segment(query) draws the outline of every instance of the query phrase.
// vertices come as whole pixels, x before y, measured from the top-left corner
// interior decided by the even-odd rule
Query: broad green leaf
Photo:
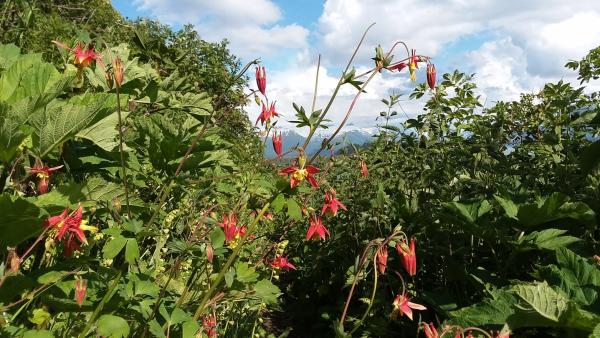
[[[300,207],[296,201],[292,198],[287,199],[287,216],[295,220],[301,220],[302,218],[302,212]]]
[[[269,304],[273,304],[277,303],[278,298],[281,293],[279,288],[267,280],[260,280],[255,284],[254,289],[256,294],[264,303]]]
[[[88,93],[71,98],[68,102],[57,101],[57,100],[51,102],[44,111],[37,114],[31,119],[31,123],[34,129],[32,136],[33,144],[33,149],[39,157],[43,157],[52,151],[68,139],[74,136],[89,125],[105,117],[115,109],[115,100],[113,95],[105,94],[92,94]]]
[[[561,248],[556,251],[557,261],[561,268],[560,275],[562,282],[560,286],[570,297],[584,305],[589,305],[595,302],[598,297],[598,289],[600,286],[600,270],[595,266],[573,252],[565,248]]]
[[[278,194],[271,204],[272,209],[273,207],[273,212],[276,213],[280,212],[283,208],[285,204],[285,198],[283,194]]]
[[[507,216],[514,219],[517,219],[518,210],[518,206],[512,200],[498,196],[499,195],[494,195],[495,200],[497,201],[504,210]]]
[[[0,70],[8,68],[20,55],[20,48],[13,44],[0,44]]]
[[[34,309],[32,315],[29,319],[30,322],[35,324],[39,327],[51,319],[52,316],[48,312],[43,309],[39,308],[41,309]]]
[[[212,231],[210,235],[210,237],[211,243],[214,249],[217,249],[222,247],[225,241],[225,235],[223,231],[220,227],[215,227]]]
[[[87,139],[106,151],[110,152],[118,148],[119,144],[118,137],[118,116],[117,112],[115,112],[85,129],[78,132],[75,136],[81,138]],[[128,112],[122,112],[122,116],[123,124],[128,114]],[[124,150],[128,149],[124,143]]]
[[[23,334],[22,338],[54,338],[55,336],[50,331],[46,330],[29,330],[31,331],[27,331]]]
[[[127,242],[127,239],[121,236],[117,236],[107,241],[103,248],[103,257],[106,259],[112,259],[118,255],[125,246]]]
[[[562,236],[568,231],[557,229],[547,229],[540,231],[535,231],[519,239],[519,243],[527,244],[543,249],[553,250],[570,245],[571,244],[580,241],[580,239],[576,237],[570,236]]]
[[[187,321],[183,323],[182,327],[183,335],[184,338],[189,337],[196,337],[196,335],[200,329],[198,322],[192,319]]]
[[[0,213],[2,220],[0,223],[0,247],[5,248],[8,246],[15,246],[24,241],[39,234],[43,229],[44,220],[42,210],[34,204],[22,198],[18,197],[12,198],[6,194],[0,195]]]
[[[125,260],[130,264],[134,264],[136,259],[138,259],[140,255],[139,248],[138,244],[135,238],[128,238],[127,241],[125,252]]]
[[[37,278],[37,282],[41,284],[50,284],[55,283],[59,281],[68,274],[64,271],[50,271],[42,275]]]
[[[248,266],[248,263],[244,262],[238,262],[235,264],[236,278],[237,280],[243,283],[248,283],[253,282],[257,280],[259,275],[258,274],[255,270],[254,268]]]
[[[130,329],[127,321],[120,317],[112,315],[106,314],[101,316],[98,320],[97,325],[97,330],[98,334],[104,337],[119,338],[124,337],[128,337]]]
[[[28,115],[16,113],[7,103],[0,101],[0,162],[9,163],[14,157],[19,147],[30,133],[31,129],[25,123]]]

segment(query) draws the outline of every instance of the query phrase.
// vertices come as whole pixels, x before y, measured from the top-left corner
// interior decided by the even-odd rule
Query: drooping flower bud
[[[276,132],[274,132],[272,138],[272,142],[274,150],[278,157],[282,155],[282,134],[280,131],[278,136]]]
[[[427,82],[430,89],[432,90],[435,88],[436,82],[436,72],[435,65],[431,64],[427,64],[427,71],[426,69],[427,75]]]
[[[387,266],[388,254],[387,246],[385,245],[384,245],[377,251],[376,255],[377,267],[380,274],[384,274]]]
[[[76,277],[75,284],[75,299],[79,306],[82,306],[86,296],[87,286],[87,280],[81,279],[80,277]]]
[[[360,164],[361,170],[361,174],[363,177],[367,177],[368,175],[368,169],[365,161],[363,160],[361,160]]]
[[[264,95],[265,95],[266,91],[266,76],[265,67],[256,67],[256,71],[255,74],[257,86],[260,92]]]
[[[19,271],[20,267],[20,262],[21,262],[20,258],[17,254],[15,249],[14,248],[10,248],[8,249],[8,253],[9,271],[12,273],[16,273]]]
[[[117,88],[120,88],[123,82],[124,78],[124,69],[123,64],[120,58],[118,56],[114,59],[113,64],[113,72],[114,76],[115,84]]]
[[[212,243],[207,243],[206,246],[206,254],[208,262],[211,263],[213,262],[214,254],[214,250],[211,244]]]

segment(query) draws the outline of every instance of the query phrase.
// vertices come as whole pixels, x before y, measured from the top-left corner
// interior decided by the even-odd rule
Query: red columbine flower
[[[363,160],[361,160],[360,164],[361,170],[361,174],[363,177],[367,177],[368,175],[368,169],[365,161]]]
[[[216,316],[214,315],[205,315],[202,320],[203,324],[203,328],[206,332],[207,336],[210,338],[216,338],[217,336],[217,332],[215,328],[217,324]]]
[[[422,305],[410,302],[408,297],[405,293],[404,295],[397,295],[393,302],[393,310],[391,316],[392,319],[396,319],[399,313],[400,316],[405,315],[411,320],[413,319],[412,312],[413,309],[418,310],[426,310],[426,307]]]
[[[54,43],[60,48],[65,49],[69,51],[74,54],[75,58],[74,59],[73,64],[80,68],[84,68],[89,66],[92,61],[101,59],[100,55],[94,53],[93,48],[88,48],[84,49],[79,41],[75,48],[71,48],[64,44],[58,41],[51,41]]]
[[[294,166],[290,166],[279,171],[279,175],[286,175],[290,176],[290,185],[292,189],[305,179],[310,183],[313,187],[318,188],[318,184],[316,180],[313,175],[320,172],[319,168],[309,165],[305,165],[305,160],[304,155],[299,155],[298,162],[301,167]]]
[[[38,184],[38,192],[40,195],[45,194],[48,190],[49,182],[51,174],[55,171],[63,167],[63,165],[52,167],[44,166],[36,163],[33,168],[28,171],[33,174],[36,174],[39,179]]]
[[[280,131],[278,136],[276,132],[274,132],[272,136],[272,142],[275,153],[279,156],[283,155],[282,154],[282,134]]]
[[[87,244],[87,240],[85,236],[84,231],[89,231],[93,233],[97,232],[98,229],[96,227],[87,225],[87,221],[82,219],[82,214],[83,210],[81,205],[75,210],[75,211],[65,222],[68,228],[67,230],[71,232],[79,239],[80,243]]]
[[[332,216],[336,216],[338,211],[338,208],[347,211],[347,207],[337,200],[336,196],[336,192],[334,189],[330,189],[330,192],[325,194],[325,200],[322,209],[321,215],[323,215],[327,214]]]
[[[399,72],[406,67],[407,67],[407,64],[403,62],[401,62],[386,68],[390,71],[398,70],[397,71]]]
[[[265,67],[256,67],[255,71],[257,87],[262,94],[265,95],[266,91],[266,76]]]
[[[316,216],[313,214],[310,218],[308,232],[307,230],[306,239],[309,240],[320,240],[319,239],[325,240],[326,236],[330,235],[330,234],[327,228],[325,228],[320,217]]]
[[[219,225],[223,230],[225,234],[225,238],[228,243],[230,247],[234,248],[237,244],[238,239],[245,235],[246,230],[246,226],[237,226],[237,217],[235,213],[231,212],[230,211],[229,215],[224,214],[222,215],[223,221]]]
[[[68,229],[68,226],[65,226],[65,222],[68,218],[69,208],[65,208],[59,215],[49,217],[45,222],[44,226],[51,228],[50,230],[51,234],[59,240],[61,240],[65,233]]]
[[[414,236],[411,240],[409,245],[404,241],[396,244],[396,249],[398,253],[402,258],[402,264],[405,269],[410,276],[414,276],[416,273],[416,261],[415,240]]]
[[[493,336],[493,338],[510,338],[510,332],[508,331],[503,331],[501,332],[496,332]]]
[[[435,65],[431,64],[427,64],[427,71],[426,69],[427,77],[427,81],[428,85],[432,91],[435,87],[436,83],[436,72]]]
[[[425,335],[426,335],[426,338],[440,338],[435,326],[433,323],[423,323]]]
[[[418,67],[418,63],[419,59],[417,55],[416,57],[416,51],[417,50],[413,49],[411,51],[411,56],[409,60],[409,69],[411,82],[416,80],[416,76],[415,71]]]
[[[382,246],[381,247],[377,252],[376,255],[377,267],[380,273],[384,275],[387,265],[388,255],[387,244]]]
[[[79,306],[81,306],[85,300],[87,287],[87,280],[82,279],[78,276],[75,280],[75,299]]]
[[[255,126],[260,120],[262,125],[266,124],[264,123],[269,123],[271,118],[279,116],[275,109],[275,102],[273,102],[273,104],[272,102],[267,110],[267,108],[264,104],[263,102],[262,104],[262,108],[261,112],[256,121]]]
[[[285,256],[281,256],[274,258],[271,262],[271,267],[275,268],[276,269],[282,269],[286,270],[293,269],[295,270],[296,268],[294,265],[289,262],[287,257]]]

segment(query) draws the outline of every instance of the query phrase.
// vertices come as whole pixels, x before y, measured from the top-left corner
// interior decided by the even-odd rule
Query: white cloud
[[[307,29],[297,24],[283,25],[276,24],[282,19],[281,9],[270,0],[247,0],[242,3],[238,0],[180,0],[176,1],[162,0],[134,0],[139,9],[148,11],[154,16],[169,23],[184,24],[189,23],[193,24],[203,38],[210,41],[219,41],[226,38],[230,41],[230,49],[237,55],[246,59],[253,59],[262,55],[278,53],[282,49],[304,48],[309,33]]]

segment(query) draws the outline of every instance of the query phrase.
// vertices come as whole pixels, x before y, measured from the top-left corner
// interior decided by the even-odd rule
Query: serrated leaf
[[[259,275],[258,274],[255,270],[254,268],[248,266],[248,263],[244,262],[237,262],[235,265],[236,279],[241,282],[244,283],[249,283],[253,282],[257,280]]]
[[[256,294],[264,303],[268,304],[272,304],[276,303],[278,298],[281,293],[279,288],[267,280],[260,280],[254,285],[254,290]]]
[[[24,241],[39,234],[43,229],[43,214],[41,209],[34,204],[22,198],[18,197],[13,199],[9,196],[4,194],[0,196],[0,213],[2,216],[2,220],[0,223],[0,247],[5,248],[8,246],[15,246]]]
[[[125,252],[125,260],[130,264],[134,264],[136,259],[138,259],[140,255],[138,243],[137,243],[136,239],[132,238],[128,238],[127,241]]]

